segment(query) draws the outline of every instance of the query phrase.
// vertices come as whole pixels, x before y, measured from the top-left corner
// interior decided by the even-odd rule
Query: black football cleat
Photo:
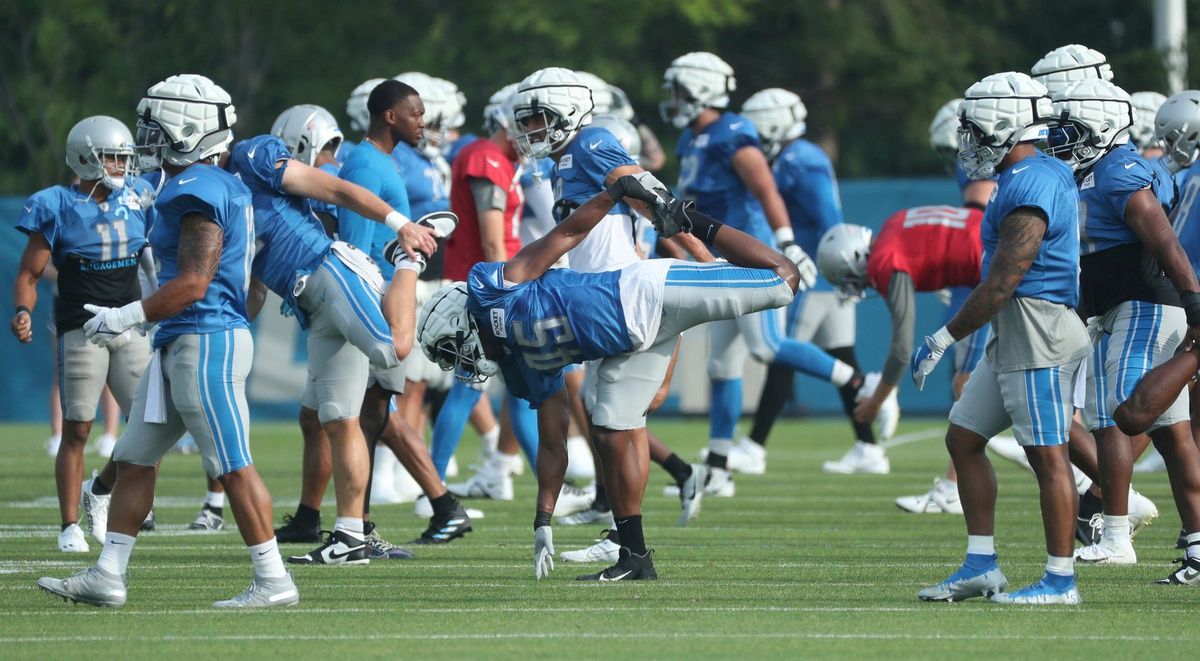
[[[356,540],[341,531],[328,532],[328,534],[323,545],[304,555],[288,557],[287,562],[293,564],[351,565],[369,563],[368,548],[364,540]]]
[[[1101,499],[1089,491],[1079,497],[1078,512],[1075,529],[1075,537],[1085,547],[1098,543],[1102,535],[1103,529],[1103,504]]]
[[[321,541],[321,529],[319,516],[311,526],[303,524],[291,515],[283,515],[283,525],[274,531],[278,543],[316,543]]]
[[[472,522],[464,507],[459,502],[454,512],[449,515],[438,516],[435,512],[428,527],[421,536],[411,541],[410,544],[421,545],[445,544],[462,537],[467,533],[473,531]]]
[[[628,548],[622,546],[619,551],[619,558],[616,564],[598,573],[578,576],[576,580],[587,581],[610,582],[632,580],[657,580],[657,575],[652,560],[653,550],[648,550],[642,555],[632,554]]]

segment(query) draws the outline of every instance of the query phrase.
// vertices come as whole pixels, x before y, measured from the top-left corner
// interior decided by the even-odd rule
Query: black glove
[[[664,185],[651,174],[647,172],[643,172],[633,175],[625,175],[620,177],[609,186],[606,191],[617,203],[626,198],[636,199],[643,202],[652,208],[657,205],[665,205],[675,200]]]
[[[1183,292],[1179,294],[1186,316],[1186,322],[1188,326],[1193,327],[1200,326],[1200,292]]]

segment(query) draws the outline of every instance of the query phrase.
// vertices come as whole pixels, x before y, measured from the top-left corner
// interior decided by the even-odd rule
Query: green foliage
[[[1063,43],[1083,42],[1109,55],[1121,85],[1132,91],[1164,88],[1165,75],[1151,43],[1153,0],[1070,0],[1066,2],[967,0],[607,0],[547,1],[411,0],[399,3],[311,0],[197,3],[174,0],[11,0],[0,6],[0,194],[22,194],[70,176],[62,160],[64,134],[75,121],[90,114],[109,114],[134,124],[133,109],[146,87],[174,72],[199,72],[211,77],[231,92],[238,110],[238,134],[249,135],[266,130],[277,113],[295,103],[319,103],[344,119],[344,104],[350,90],[363,80],[418,69],[457,81],[470,100],[468,129],[477,125],[480,108],[492,92],[542,66],[557,65],[589,70],[623,87],[670,151],[677,133],[657,119],[661,72],[674,56],[691,50],[712,49],[730,62],[739,75],[734,107],[756,90],[774,85],[800,92],[810,110],[810,136],[832,152],[842,176],[937,174],[941,169],[927,146],[926,126],[936,108],[984,75],[1005,69],[1026,70],[1045,52]]]

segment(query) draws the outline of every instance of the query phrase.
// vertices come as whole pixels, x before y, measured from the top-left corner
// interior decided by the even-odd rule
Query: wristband
[[[15,308],[14,316],[23,313],[32,316],[31,310],[26,306],[20,305]]]
[[[405,216],[401,213],[393,210],[384,218],[384,223],[388,228],[397,233],[406,225],[411,222],[410,219]]]
[[[788,243],[794,243],[795,239],[793,229],[790,227],[784,227],[774,230],[774,237],[778,245],[782,246]]]
[[[944,325],[933,334],[932,338],[943,350],[947,349],[957,341]]]
[[[548,512],[538,511],[535,517],[534,526],[535,531],[538,528],[551,525],[551,518],[552,514]]]
[[[689,232],[698,238],[707,245],[711,245],[717,232],[724,224],[712,217],[702,213],[695,211],[694,207],[690,208],[684,207],[684,212],[691,225]]]
[[[1186,316],[1186,323],[1190,326],[1195,326],[1200,325],[1200,292],[1181,292],[1180,296]]]

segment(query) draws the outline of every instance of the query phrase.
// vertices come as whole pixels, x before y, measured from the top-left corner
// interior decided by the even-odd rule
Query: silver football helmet
[[[369,129],[370,115],[368,108],[368,99],[374,88],[387,79],[381,78],[372,78],[358,85],[352,92],[346,103],[346,112],[350,120],[350,128],[363,134]]]
[[[1166,163],[1175,172],[1193,165],[1200,154],[1200,90],[1185,90],[1170,97],[1159,109],[1155,119],[1155,137],[1163,142],[1167,158]]]
[[[198,162],[214,159],[227,150],[234,137],[231,128],[236,122],[236,111],[227,92],[207,77],[194,74],[174,75],[152,86],[138,104],[137,148],[157,155],[163,160],[175,166],[186,166]]]
[[[482,126],[485,136],[490,136],[501,128],[511,131],[512,122],[510,101],[518,87],[519,83],[510,83],[491,95],[483,111],[483,122]]]
[[[784,144],[805,135],[807,110],[800,97],[794,93],[780,88],[768,88],[753,94],[742,106],[741,114],[751,121],[758,133],[767,157],[773,160],[780,152]]]
[[[120,121],[112,117],[100,115],[86,118],[77,123],[68,134],[66,142],[66,163],[81,180],[90,181],[100,180],[109,190],[116,191],[124,188],[126,176],[135,172],[135,153],[133,136],[127,127]]]
[[[929,128],[930,144],[933,149],[946,163],[948,172],[953,174],[959,148],[959,139],[958,132],[960,125],[959,113],[963,99],[957,98],[949,101],[939,108],[932,121]]]
[[[456,379],[464,383],[482,383],[499,371],[499,365],[485,356],[479,337],[479,331],[467,308],[469,296],[466,282],[456,282],[445,286],[433,294],[421,309],[417,325],[417,340],[426,357],[445,371],[453,371]]]
[[[304,104],[291,107],[278,116],[271,127],[270,134],[281,139],[294,158],[310,166],[314,166],[318,153],[326,148],[336,151],[344,136],[331,113],[318,105]]]
[[[1166,102],[1166,97],[1158,92],[1150,91],[1143,91],[1130,94],[1131,101],[1134,109],[1134,124],[1129,133],[1131,139],[1140,151],[1156,146],[1157,141],[1154,134],[1154,122],[1158,109]]]
[[[873,233],[869,228],[855,224],[839,223],[828,230],[819,240],[816,260],[818,269],[824,278],[834,286],[843,298],[855,300],[861,299],[868,284],[868,260]]]

